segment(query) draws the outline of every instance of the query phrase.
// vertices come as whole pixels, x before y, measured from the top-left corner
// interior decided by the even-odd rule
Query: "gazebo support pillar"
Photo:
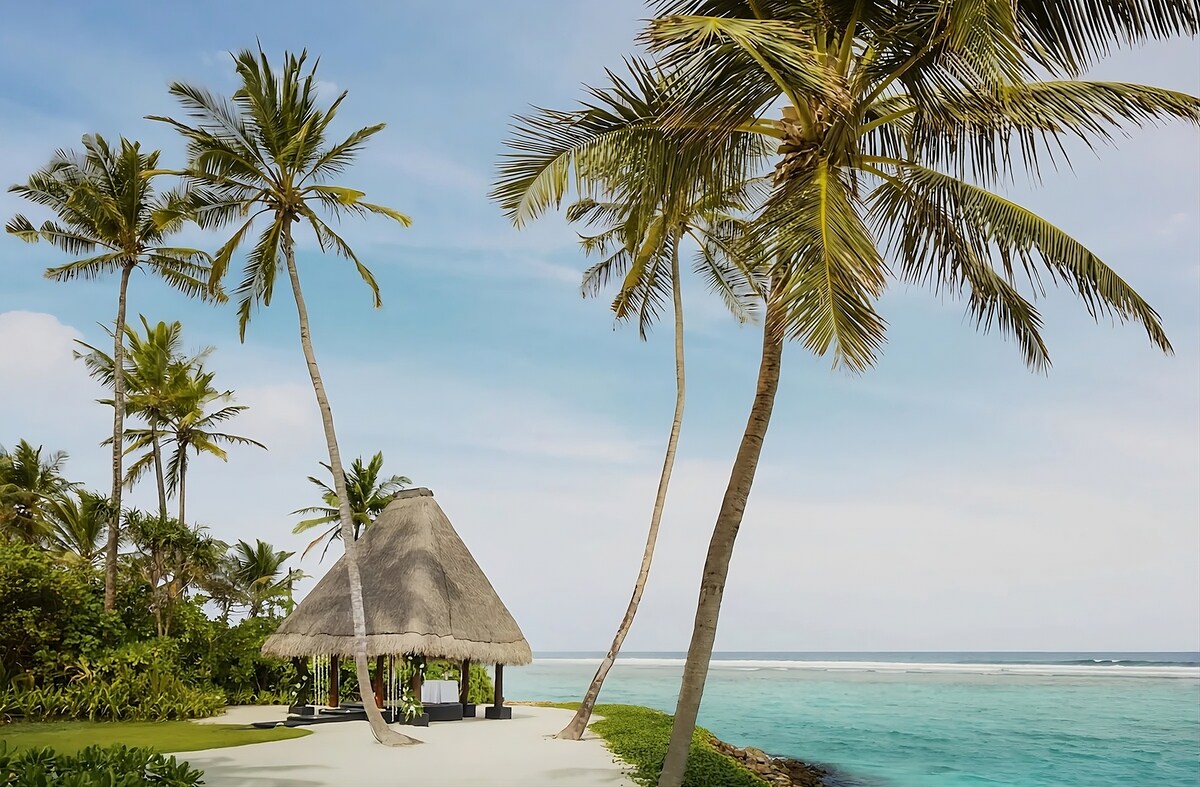
[[[340,689],[340,665],[338,655],[331,655],[329,665],[328,698],[328,707],[333,708],[339,707]]]
[[[460,674],[460,680],[459,701],[463,708],[463,718],[472,718],[476,717],[476,706],[469,702],[470,670],[471,663],[469,659],[463,659],[461,663]]]
[[[385,704],[384,691],[384,656],[377,656],[375,663],[375,672],[373,682],[373,690],[376,707],[380,709],[386,715],[388,710]]]
[[[504,706],[503,687],[503,664],[497,663],[495,667],[494,696],[493,705],[485,709],[485,717],[488,719],[512,719],[512,708]]]

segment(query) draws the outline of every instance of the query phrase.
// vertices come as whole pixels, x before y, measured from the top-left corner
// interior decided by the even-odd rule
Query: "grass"
[[[593,711],[604,719],[589,724],[589,729],[604,738],[612,752],[634,769],[630,776],[637,784],[649,786],[657,784],[669,742],[673,717],[660,711],[638,706],[614,704],[598,704]],[[765,787],[766,782],[732,758],[716,750],[711,743],[715,736],[699,726],[694,732],[683,787]],[[547,707],[577,710],[579,703],[545,703]]]
[[[61,753],[74,753],[90,745],[106,746],[120,744],[130,747],[148,747],[159,753],[172,753],[235,746],[294,738],[312,734],[309,730],[290,728],[257,729],[249,726],[201,724],[184,721],[144,722],[101,722],[67,721],[63,722],[25,722],[0,725],[0,741],[5,741],[11,750],[50,747]]]

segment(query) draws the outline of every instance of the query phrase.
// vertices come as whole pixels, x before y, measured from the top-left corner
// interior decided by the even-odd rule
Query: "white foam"
[[[1183,666],[1125,665],[1113,662],[1089,664],[1008,663],[926,663],[867,661],[739,660],[716,659],[710,662],[710,670],[754,671],[763,669],[834,672],[868,672],[891,673],[1053,676],[1104,677],[1152,677],[1200,679],[1200,666]],[[682,667],[685,659],[632,657],[618,660],[617,664],[629,667]],[[536,661],[562,664],[597,664],[600,658],[547,658]]]

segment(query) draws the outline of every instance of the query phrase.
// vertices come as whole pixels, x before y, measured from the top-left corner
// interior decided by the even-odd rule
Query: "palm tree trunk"
[[[757,467],[778,387],[784,336],[775,310],[768,300],[761,361],[756,393],[711,539],[703,572],[692,637],[685,666],[668,750],[657,787],[681,787],[685,775],[688,755],[713,649],[724,588],[736,538]]]
[[[186,526],[185,512],[186,492],[187,452],[187,443],[182,443],[178,445],[179,457],[179,480],[177,489],[179,508],[178,520],[181,525]]]
[[[560,739],[581,740],[605,680],[614,663],[634,620],[643,595],[653,559],[662,515],[674,464],[685,405],[685,380],[683,314],[679,269],[679,234],[677,230],[673,239],[672,254],[672,292],[674,315],[676,394],[674,413],[639,573],[626,611],[608,651],[599,666],[576,713],[570,723],[555,736]]]
[[[115,607],[115,602],[122,487],[124,480],[122,464],[123,456],[123,424],[125,411],[124,392],[124,337],[128,283],[136,262],[132,261],[123,265],[121,274],[118,307],[115,325],[114,351],[113,402],[114,410],[112,468],[112,509],[109,520],[108,533],[105,555],[105,578],[104,611],[112,611]]]
[[[301,344],[321,415],[338,502],[341,528],[350,588],[350,598],[355,638],[355,660],[359,691],[374,736],[380,743],[393,746],[420,743],[415,739],[399,734],[389,728],[375,702],[367,659],[365,611],[352,516],[331,410],[311,343],[308,315],[295,262],[290,222],[286,217],[283,238],[284,254],[298,313]]]
[[[168,517],[167,506],[167,501],[163,471],[160,435],[158,428],[158,422],[157,418],[150,418],[153,457],[159,501],[159,508],[160,518],[164,520]]]

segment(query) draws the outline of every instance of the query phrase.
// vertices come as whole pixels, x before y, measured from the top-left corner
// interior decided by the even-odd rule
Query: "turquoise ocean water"
[[[714,655],[699,722],[728,742],[827,766],[836,774],[832,784],[880,787],[975,787],[979,785],[1093,787],[1109,785],[1200,787],[1200,653],[719,653]],[[647,705],[673,713],[684,654],[624,654],[608,678],[600,701]],[[578,700],[590,680],[600,654],[539,654],[533,665],[505,672],[506,695],[513,699]]]

